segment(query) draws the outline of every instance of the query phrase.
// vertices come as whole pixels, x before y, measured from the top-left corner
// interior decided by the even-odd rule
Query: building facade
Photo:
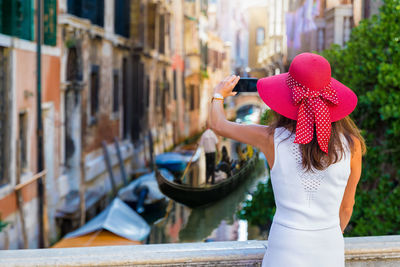
[[[274,75],[287,71],[291,60],[298,54],[303,52],[320,51],[328,48],[333,44],[344,46],[350,37],[351,29],[359,24],[360,20],[371,16],[378,13],[379,8],[382,4],[382,0],[356,0],[356,1],[344,0],[267,0],[267,12],[264,12],[268,20],[265,33],[265,39],[264,43],[257,51],[254,61],[263,69],[267,76]],[[259,36],[263,36],[262,31],[258,34],[253,30],[252,34],[255,40]],[[253,42],[248,46],[253,47],[257,47],[257,43]],[[254,13],[251,18],[258,17]],[[260,12],[258,9],[252,12]]]
[[[117,189],[124,185],[124,176],[119,166],[119,153],[124,165],[128,179],[135,170],[150,167],[152,156],[170,149],[175,145],[202,130],[206,121],[209,101],[213,86],[230,71],[230,47],[208,28],[208,1],[170,0],[166,1],[156,0],[55,0],[43,1],[43,40],[41,61],[42,79],[41,99],[43,127],[43,163],[47,173],[45,181],[45,194],[43,198],[38,190],[38,180],[31,181],[20,190],[15,190],[15,186],[29,180],[39,172],[38,163],[39,135],[37,117],[38,98],[36,80],[37,66],[35,14],[37,3],[33,1],[0,1],[1,20],[0,27],[0,63],[3,71],[0,75],[0,148],[0,219],[8,224],[0,233],[0,249],[33,248],[45,246],[53,243],[66,233],[78,227],[93,217],[107,205]],[[48,221],[46,229],[40,228],[42,216]],[[43,199],[48,204],[42,213]],[[40,242],[44,235],[45,245]]]
[[[1,66],[0,91],[0,146],[2,150],[0,158],[0,214],[2,220],[8,223],[6,229],[0,233],[0,248],[8,248],[13,249],[27,247],[34,248],[39,246],[40,234],[41,230],[37,222],[41,220],[39,207],[41,203],[39,196],[37,180],[27,183],[39,170],[38,144],[40,141],[38,137],[38,104],[36,46],[38,33],[35,24],[36,1],[0,1],[1,22],[0,27],[0,62]],[[42,8],[43,22],[41,66],[41,118],[44,126],[40,131],[43,135],[43,164],[48,171],[44,186],[47,192],[52,192],[56,187],[56,181],[61,172],[60,165],[61,106],[60,91],[61,50],[57,25],[57,1],[47,1]],[[47,193],[48,214],[55,214],[56,197]],[[20,189],[16,190],[16,186],[21,184]],[[54,230],[52,223],[50,230]]]

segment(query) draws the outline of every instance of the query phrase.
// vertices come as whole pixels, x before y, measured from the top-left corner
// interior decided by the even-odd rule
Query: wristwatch
[[[222,100],[223,102],[224,98],[220,93],[214,93],[213,98],[212,96],[211,103],[214,99],[221,100]]]

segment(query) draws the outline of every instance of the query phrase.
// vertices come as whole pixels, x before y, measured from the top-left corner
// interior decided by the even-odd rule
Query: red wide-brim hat
[[[331,83],[331,87],[336,90],[338,100],[340,104],[329,106],[331,122],[337,121],[349,115],[355,108],[357,104],[357,97],[352,90],[332,77],[331,77],[329,65],[329,72],[324,68],[317,68],[321,66],[313,66],[313,61],[326,61],[326,59],[318,55],[310,53],[302,53],[294,58],[290,66],[289,72],[273,76],[263,78],[258,80],[257,85],[258,94],[266,105],[273,110],[282,115],[293,120],[297,120],[299,106],[294,104],[292,90],[287,83],[289,73],[301,83],[312,88],[320,89],[317,87],[322,83],[322,88],[327,78],[322,76],[330,75],[328,79]],[[321,82],[315,81],[315,80],[321,78]]]
[[[357,104],[357,97],[353,91],[342,83],[331,77],[331,68],[329,62],[323,57],[319,55],[311,53],[303,53],[296,56],[290,65],[289,72],[259,79],[257,83],[258,94],[268,107],[280,114],[297,122],[300,114],[305,118],[303,124],[312,125],[322,120],[329,124],[329,126],[323,126],[329,128],[328,142],[329,141],[330,131],[330,123],[340,120],[350,114],[355,108]],[[324,116],[319,110],[319,106],[324,106]],[[296,129],[296,135],[301,134]],[[323,151],[328,152],[326,147]],[[317,99],[318,103],[313,100]],[[312,105],[312,108],[307,107]],[[306,141],[301,143],[307,143]]]

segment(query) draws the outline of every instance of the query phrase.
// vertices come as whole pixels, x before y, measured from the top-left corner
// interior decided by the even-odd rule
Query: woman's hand
[[[237,92],[232,92],[233,89],[238,82],[240,78],[241,77],[234,75],[230,75],[232,76],[228,76],[217,85],[214,89],[214,93],[218,93],[222,95],[225,99],[228,96],[233,96],[237,94]]]
[[[272,165],[274,161],[274,151],[273,134],[271,135],[267,130],[268,126],[255,124],[242,124],[230,121],[226,119],[223,104],[222,106],[223,101],[216,101],[211,102],[209,114],[209,119],[211,128],[217,135],[236,140],[239,142],[251,145],[257,148],[267,156],[268,164]],[[224,98],[228,96],[233,96],[237,94],[237,92],[231,92],[241,77],[233,75],[227,77],[214,88],[214,93],[220,93]]]

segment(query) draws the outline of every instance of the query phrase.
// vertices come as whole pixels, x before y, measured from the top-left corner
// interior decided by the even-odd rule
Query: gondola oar
[[[191,164],[193,158],[196,153],[197,150],[199,145],[199,141],[196,145],[196,146],[192,155],[189,162],[184,171],[182,177],[181,175],[180,181],[183,181],[183,179],[185,176],[185,175],[187,172]]]

